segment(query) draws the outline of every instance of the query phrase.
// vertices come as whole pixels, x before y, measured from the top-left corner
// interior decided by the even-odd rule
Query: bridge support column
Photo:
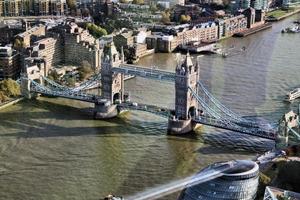
[[[193,131],[196,125],[191,119],[183,120],[178,119],[169,117],[171,118],[168,119],[168,134],[178,135],[182,134],[186,134],[189,133]]]
[[[112,104],[108,101],[103,100],[103,101],[96,103],[95,102],[94,113],[94,119],[109,119],[117,116],[118,114],[117,105]]]
[[[21,81],[20,85],[21,95],[26,98],[29,99],[33,98],[32,97],[31,92],[30,94],[30,89],[31,81],[28,79],[24,77],[21,77]]]

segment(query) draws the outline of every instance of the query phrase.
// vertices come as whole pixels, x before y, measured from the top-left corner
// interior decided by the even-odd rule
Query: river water
[[[194,174],[204,167],[214,162],[235,159],[252,159],[257,152],[271,148],[274,144],[269,141],[242,135],[218,129],[203,127],[194,134],[186,137],[166,136],[167,119],[141,112],[133,112],[125,113],[113,120],[101,121],[95,121],[82,109],[92,105],[79,102],[57,98],[41,98],[37,100],[23,102],[0,111],[0,199],[41,199],[45,200],[62,199],[98,199],[110,193],[121,195],[131,195],[147,188],[152,187]],[[284,95],[288,91],[300,85],[299,81],[300,73],[300,34],[280,34],[281,29],[290,25],[292,20],[300,17],[297,15],[273,25],[273,28],[244,38],[231,38],[220,42],[225,47],[235,46],[235,50],[246,46],[245,52],[223,58],[218,56],[204,56],[199,59],[201,71],[201,79],[212,94],[234,111],[244,116],[254,116],[267,121],[276,122],[282,114],[292,108],[297,108],[297,103],[291,104],[283,102]],[[126,88],[130,93],[133,101],[158,105],[172,108],[174,104],[174,85],[140,78],[136,78],[126,82]],[[155,65],[162,69],[174,71],[176,63],[176,54],[155,54],[142,59],[139,64],[149,66]],[[176,199],[176,194],[162,199]]]

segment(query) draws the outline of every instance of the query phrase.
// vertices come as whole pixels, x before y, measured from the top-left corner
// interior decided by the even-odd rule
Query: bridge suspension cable
[[[230,121],[235,120],[236,123],[246,124],[251,126],[254,127],[259,127],[267,125],[265,124],[259,124],[256,122],[249,120],[243,118],[229,109],[219,101],[210,93],[208,91],[200,81],[199,80],[197,84],[201,87],[200,88],[207,97],[210,102],[217,108],[219,112],[225,114],[225,116],[229,117]]]
[[[90,88],[99,84],[99,80],[101,80],[101,74],[99,73],[95,75],[91,78],[92,79],[86,81],[82,83],[78,86],[73,88],[61,85],[50,79],[44,76],[42,76],[43,80],[44,80],[50,85],[54,88],[52,89],[64,90],[77,91],[77,92],[85,90]]]

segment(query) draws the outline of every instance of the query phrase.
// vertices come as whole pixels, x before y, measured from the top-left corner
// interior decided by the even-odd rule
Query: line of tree
[[[15,81],[11,79],[6,79],[2,81],[0,81],[0,101],[1,103],[6,101],[10,98],[19,96],[21,94],[20,89],[20,85]]]
[[[91,36],[92,34],[95,38],[99,38],[105,35],[107,35],[107,33],[106,29],[102,28],[101,27],[96,25],[96,24],[91,23],[87,23],[86,25],[86,29],[90,32]]]

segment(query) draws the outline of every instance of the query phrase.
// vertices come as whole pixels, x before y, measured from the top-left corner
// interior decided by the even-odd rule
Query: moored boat
[[[300,97],[300,88],[297,88],[287,94],[287,99],[286,100],[290,101],[290,102]]]

